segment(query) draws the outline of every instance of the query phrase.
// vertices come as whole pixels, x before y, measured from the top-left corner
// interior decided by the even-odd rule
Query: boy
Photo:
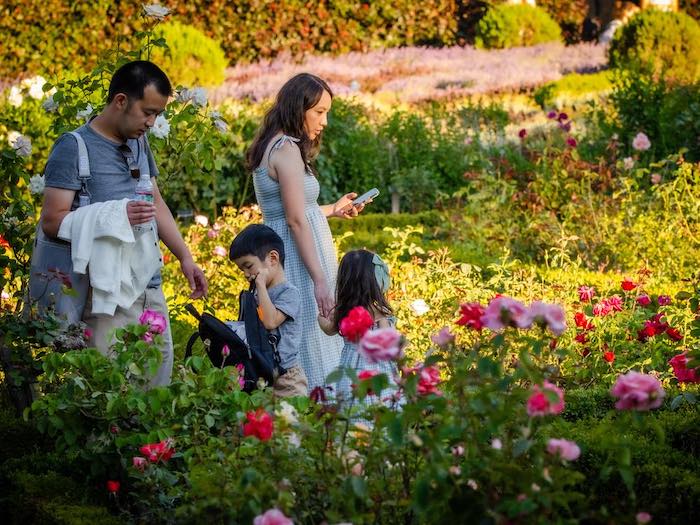
[[[278,377],[273,386],[274,395],[285,397],[301,395],[306,396],[308,385],[306,376],[298,361],[298,348],[301,336],[301,323],[297,321],[300,313],[301,299],[298,289],[286,280],[284,272],[284,247],[282,239],[270,227],[260,224],[254,224],[246,227],[235,237],[230,247],[229,256],[249,281],[255,281],[256,293],[262,323],[267,330],[279,329],[279,342],[277,348],[280,355],[281,366],[288,371]]]

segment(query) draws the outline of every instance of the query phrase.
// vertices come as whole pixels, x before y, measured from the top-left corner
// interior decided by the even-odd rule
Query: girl
[[[393,312],[384,295],[388,291],[390,284],[388,267],[378,255],[363,249],[348,252],[341,260],[337,278],[336,305],[330,317],[319,316],[318,321],[323,331],[329,334],[338,334],[340,321],[355,307],[362,306],[370,313],[374,321],[372,329],[393,327],[395,323]],[[340,369],[353,368],[358,375],[362,372],[367,376],[382,373],[386,374],[389,380],[389,388],[366,398],[378,399],[388,404],[397,388],[394,379],[398,369],[393,361],[384,361],[377,363],[369,363],[358,351],[357,344],[346,339],[341,353]],[[351,379],[344,375],[336,385],[336,394],[339,402],[347,407],[354,405]]]
[[[326,376],[337,367],[343,342],[340,337],[329,337],[320,330],[317,321],[317,311],[327,317],[333,306],[332,291],[335,285],[337,258],[327,217],[349,218],[356,216],[364,207],[351,205],[356,193],[345,194],[337,203],[320,206],[317,201],[320,189],[319,180],[310,166],[320,149],[322,135],[332,103],[332,92],[325,80],[307,73],[301,73],[288,80],[282,87],[247,153],[247,163],[253,174],[254,190],[266,225],[272,228],[283,240],[286,257],[285,273],[289,282],[300,291],[302,303],[300,316],[302,338],[299,350],[300,363],[308,379],[309,390],[325,385]]]

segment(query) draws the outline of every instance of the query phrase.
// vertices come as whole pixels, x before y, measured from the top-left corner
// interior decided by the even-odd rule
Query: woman
[[[356,193],[348,193],[335,203],[321,206],[317,203],[320,187],[315,173],[309,164],[318,153],[333,95],[327,83],[314,75],[303,73],[288,80],[278,93],[274,106],[269,110],[247,155],[248,166],[253,171],[255,194],[262,211],[264,223],[277,232],[284,241],[285,253],[285,273],[289,281],[299,289],[302,297],[302,338],[299,355],[311,389],[325,385],[326,376],[338,366],[343,342],[340,336],[328,336],[322,332],[317,322],[318,312],[327,318],[334,305],[333,294],[337,269],[337,259],[327,217],[349,218],[356,216],[364,207],[351,205]]]

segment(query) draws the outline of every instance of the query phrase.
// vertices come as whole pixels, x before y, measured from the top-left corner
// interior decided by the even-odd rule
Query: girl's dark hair
[[[375,276],[374,257],[373,253],[363,249],[347,252],[342,259],[339,266],[336,289],[336,306],[333,321],[337,330],[341,320],[346,317],[351,309],[357,306],[362,306],[371,312],[375,311],[390,316],[393,312],[385,297]]]
[[[248,169],[252,171],[262,163],[264,154],[271,139],[279,132],[300,139],[299,145],[302,157],[305,164],[314,159],[320,150],[321,134],[311,141],[304,130],[305,113],[317,104],[325,90],[333,98],[333,93],[328,85],[323,79],[308,73],[300,73],[289,80],[284,84],[277,95],[274,105],[265,115],[263,122],[252,144],[245,155]]]

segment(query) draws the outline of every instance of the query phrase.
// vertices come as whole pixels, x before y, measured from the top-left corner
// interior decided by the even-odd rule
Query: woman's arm
[[[333,306],[333,302],[326,278],[321,266],[312,232],[305,211],[304,179],[306,175],[305,168],[298,146],[292,143],[287,143],[273,153],[270,164],[274,169],[280,186],[282,203],[285,211],[286,220],[294,238],[301,258],[314,284],[314,293],[320,312],[326,316]]]

